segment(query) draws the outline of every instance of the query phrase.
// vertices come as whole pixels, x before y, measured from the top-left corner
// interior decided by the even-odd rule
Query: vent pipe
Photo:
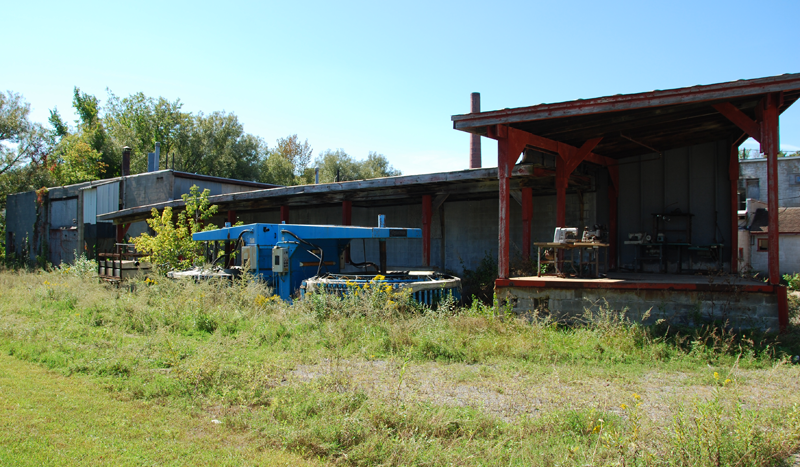
[[[469,167],[470,169],[482,167],[481,154],[481,137],[477,134],[470,134],[470,160]],[[480,93],[474,92],[471,95],[471,104],[470,113],[480,113]]]
[[[131,153],[132,149],[128,146],[124,146],[122,152],[121,176],[130,176],[130,161]]]

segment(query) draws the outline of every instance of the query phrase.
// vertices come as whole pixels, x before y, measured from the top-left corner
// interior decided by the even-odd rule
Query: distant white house
[[[768,237],[768,225],[769,213],[765,202],[752,199],[746,199],[746,209],[739,211],[739,260],[740,270],[744,272],[753,271],[768,274],[768,252],[770,247]],[[780,207],[778,213],[779,219],[779,261],[781,274],[792,274],[800,272],[800,207]]]

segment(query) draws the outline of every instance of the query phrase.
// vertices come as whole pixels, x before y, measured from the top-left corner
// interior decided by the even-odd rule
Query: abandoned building
[[[482,112],[477,93],[472,96],[472,113],[452,116],[454,128],[472,135],[468,170],[302,186],[231,189],[211,197],[227,221],[374,226],[379,214],[385,215],[387,226],[422,228],[422,239],[388,244],[389,267],[434,269],[461,274],[465,269],[474,270],[486,257],[497,262],[496,292],[499,298],[520,313],[539,310],[556,317],[578,314],[604,300],[614,309],[627,309],[631,316],[693,324],[722,319],[734,326],[777,330],[789,324],[785,287],[780,286],[779,247],[768,249],[769,283],[753,281],[739,275],[739,144],[751,136],[761,143],[767,166],[764,190],[770,211],[777,211],[777,163],[779,115],[800,96],[800,73],[727,83]],[[517,264],[537,264],[540,246],[554,240],[555,227],[590,227],[606,230],[608,237],[594,248],[594,274],[537,275],[543,269],[517,268]],[[135,231],[130,226],[149,217],[151,209],[182,208],[184,202],[173,192],[170,196],[118,205],[119,209],[96,214],[97,222],[114,223],[118,241]],[[482,167],[480,144],[482,137],[498,142],[497,167]],[[377,247],[368,240],[350,247],[354,261],[376,261]],[[777,245],[777,216],[769,218],[766,233],[770,245]],[[556,244],[556,264],[566,261]]]
[[[266,184],[226,179],[171,170],[158,170],[157,165],[149,164],[152,171],[134,175],[127,175],[128,165],[123,158],[123,176],[114,178],[9,195],[7,199],[6,222],[6,252],[33,262],[37,256],[44,256],[51,264],[72,263],[76,254],[84,254],[89,258],[95,258],[97,253],[114,251],[118,230],[110,221],[98,220],[97,216],[129,207],[181,199],[181,195],[189,193],[191,186],[196,185],[202,190],[207,188],[214,195],[275,187]],[[148,230],[145,222],[138,222],[130,225],[128,236],[136,236]],[[123,157],[129,160],[130,154],[126,153]]]

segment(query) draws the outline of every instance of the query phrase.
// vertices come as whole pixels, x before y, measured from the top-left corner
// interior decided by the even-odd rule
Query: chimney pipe
[[[469,167],[470,169],[482,167],[481,154],[481,136],[476,134],[470,134],[470,160]],[[471,104],[470,113],[480,113],[480,93],[474,92],[471,95]]]
[[[122,163],[121,172],[122,176],[130,176],[130,160],[132,148],[125,146],[122,151]]]
[[[161,170],[160,169],[160,149],[161,143],[156,141],[155,146],[155,171]]]
[[[319,184],[319,167],[316,167],[315,170],[315,184]]]

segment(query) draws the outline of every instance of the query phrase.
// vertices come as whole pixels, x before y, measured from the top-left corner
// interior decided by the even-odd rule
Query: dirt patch
[[[498,366],[407,362],[388,360],[360,361],[327,359],[316,365],[299,365],[292,373],[286,384],[300,384],[324,378],[339,382],[352,390],[361,391],[371,397],[406,402],[421,402],[450,406],[468,406],[497,416],[510,422],[521,416],[539,416],[548,412],[566,409],[594,409],[623,415],[622,403],[630,403],[633,394],[641,395],[643,413],[653,421],[669,421],[676,406],[689,404],[695,399],[706,400],[711,398],[718,382],[731,378],[727,389],[734,390],[745,408],[756,410],[791,406],[793,402],[800,403],[800,366],[779,366],[764,370],[719,370],[721,380],[715,380],[711,367],[707,372],[687,373],[654,369],[634,375],[617,374],[613,370],[577,373],[572,369],[556,366],[541,366],[525,372],[510,372]]]

